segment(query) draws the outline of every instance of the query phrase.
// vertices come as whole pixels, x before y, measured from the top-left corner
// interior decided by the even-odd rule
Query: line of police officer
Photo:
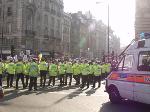
[[[31,60],[33,61],[24,62],[23,63],[21,59],[18,60],[18,62],[14,63],[12,59],[10,59],[9,62],[2,63],[4,62],[0,61],[0,86],[2,86],[2,75],[3,73],[7,74],[7,88],[9,87],[13,87],[13,80],[16,75],[16,89],[18,89],[18,82],[20,78],[24,89],[27,87],[28,87],[28,81],[29,83],[29,90],[30,92],[34,86],[34,90],[37,90],[37,79],[39,74],[40,76],[40,86],[45,87],[47,74],[49,77],[48,86],[50,86],[52,81],[52,87],[53,85],[54,87],[56,78],[59,78],[60,82],[60,84],[59,86],[67,85],[68,77],[69,79],[69,86],[71,86],[72,82],[72,78],[74,78],[76,82],[75,86],[76,85],[80,85],[80,81],[81,83],[81,88],[84,88],[86,85],[88,89],[91,82],[93,84],[93,88],[95,88],[95,85],[97,81],[98,83],[98,87],[102,86],[101,85],[101,81],[110,71],[111,66],[110,63],[101,63],[98,61],[90,61],[90,62],[87,60],[75,60],[71,61],[57,60],[50,61],[47,63],[43,58],[40,63],[35,59]],[[82,78],[82,82],[81,80]]]

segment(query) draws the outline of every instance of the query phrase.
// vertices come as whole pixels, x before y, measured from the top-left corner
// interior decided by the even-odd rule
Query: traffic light
[[[11,56],[14,57],[15,55],[15,49],[14,45],[11,45]]]
[[[54,49],[51,53],[51,57],[54,58],[55,58],[55,54]]]

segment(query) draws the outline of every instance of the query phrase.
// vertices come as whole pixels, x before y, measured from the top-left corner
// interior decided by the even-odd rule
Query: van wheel
[[[119,92],[116,87],[111,87],[109,90],[109,98],[112,103],[120,103],[121,101],[121,97],[119,93]]]

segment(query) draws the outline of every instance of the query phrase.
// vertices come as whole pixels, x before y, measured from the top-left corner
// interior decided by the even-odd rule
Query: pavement
[[[23,90],[21,88],[18,90],[13,89],[15,88],[5,89],[5,95],[4,99],[0,101],[0,112],[150,112],[150,106],[148,105],[130,101],[125,101],[120,104],[111,104],[109,101],[108,94],[104,92],[105,87],[104,86],[104,82],[102,82],[101,88],[98,88],[94,89],[91,87],[87,89],[86,88],[80,89],[79,86],[75,86],[73,81],[73,85],[71,86],[58,87],[58,83],[57,81],[57,85],[53,87],[38,88],[38,91],[27,92],[29,91],[27,89]]]

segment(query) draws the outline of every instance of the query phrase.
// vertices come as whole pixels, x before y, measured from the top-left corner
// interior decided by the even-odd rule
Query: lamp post
[[[4,33],[4,21],[5,17],[4,19],[5,6],[4,2],[5,0],[4,1],[2,0],[2,21],[1,25],[2,23],[1,27],[2,25],[1,34],[1,41],[2,39],[1,44],[1,57],[3,60],[3,47]]]
[[[108,10],[108,32],[107,32],[107,35],[108,36],[107,39],[108,39],[108,58],[110,53],[110,50],[109,50],[109,2],[107,7],[108,9],[107,10]],[[109,58],[108,59],[109,59]]]
[[[110,14],[109,1],[107,4],[107,13],[108,19],[107,17],[108,22],[107,20],[108,27],[107,32],[107,45],[108,59],[109,59],[110,50],[109,45],[109,40],[110,42],[109,35],[110,37],[110,32],[109,25],[110,27],[109,21],[110,23],[110,17],[109,19]],[[99,4],[104,2],[96,2],[96,4]]]

